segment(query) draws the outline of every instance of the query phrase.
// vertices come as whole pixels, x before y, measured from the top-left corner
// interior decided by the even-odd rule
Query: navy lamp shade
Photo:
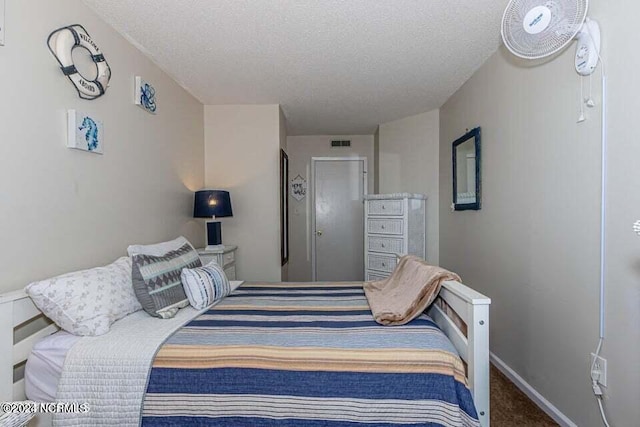
[[[223,248],[222,239],[221,222],[215,221],[216,217],[229,217],[233,216],[231,201],[229,192],[221,190],[203,190],[195,192],[194,205],[194,218],[208,218],[212,220],[207,222],[207,250],[214,250]]]

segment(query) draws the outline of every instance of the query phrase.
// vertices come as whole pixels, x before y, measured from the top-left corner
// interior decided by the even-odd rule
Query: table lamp
[[[223,249],[221,223],[216,218],[233,216],[229,191],[217,190],[202,190],[195,192],[194,205],[194,218],[208,218],[206,225],[206,233],[207,243],[206,250],[214,250]]]

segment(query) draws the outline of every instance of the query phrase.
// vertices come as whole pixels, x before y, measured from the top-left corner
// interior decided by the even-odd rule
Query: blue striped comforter
[[[218,305],[198,317],[175,333],[160,349],[153,363],[143,407],[142,426],[290,426],[295,427],[330,426],[479,426],[477,415],[467,386],[462,363],[448,339],[426,315],[404,326],[384,327],[374,322],[360,283],[245,283]]]

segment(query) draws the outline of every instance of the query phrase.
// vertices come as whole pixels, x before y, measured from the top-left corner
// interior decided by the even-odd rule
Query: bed
[[[445,282],[439,296],[441,301],[430,308],[429,312],[404,327],[383,327],[373,323],[360,283],[289,284],[245,283],[218,305],[204,312],[184,308],[174,321],[153,319],[139,311],[116,323],[112,332],[97,339],[81,339],[71,347],[59,379],[57,400],[86,401],[104,376],[132,376],[126,395],[130,400],[113,399],[102,407],[92,401],[92,416],[131,418],[126,425],[187,425],[207,419],[213,425],[367,425],[415,424],[420,425],[475,425],[489,426],[488,298],[457,282]],[[3,353],[0,368],[0,401],[24,400],[25,379],[14,379],[14,368],[23,364],[37,342],[57,330],[51,325],[26,333],[26,337],[16,342],[13,332],[41,314],[21,291],[0,296],[0,345],[13,351]],[[80,425],[70,416],[57,416],[57,425]],[[87,357],[103,358],[104,372],[94,368],[96,363],[87,363]],[[108,349],[113,349],[120,359],[109,360]],[[40,416],[40,424],[46,425],[52,421]],[[130,369],[115,372],[113,365]],[[86,381],[93,375],[97,381]],[[452,356],[457,352],[462,360]]]

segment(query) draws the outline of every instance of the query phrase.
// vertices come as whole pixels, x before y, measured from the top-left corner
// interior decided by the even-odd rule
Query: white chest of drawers
[[[426,196],[421,194],[398,193],[394,194],[365,195],[365,280],[380,280],[389,276],[397,264],[397,256],[411,254],[426,259]]]

